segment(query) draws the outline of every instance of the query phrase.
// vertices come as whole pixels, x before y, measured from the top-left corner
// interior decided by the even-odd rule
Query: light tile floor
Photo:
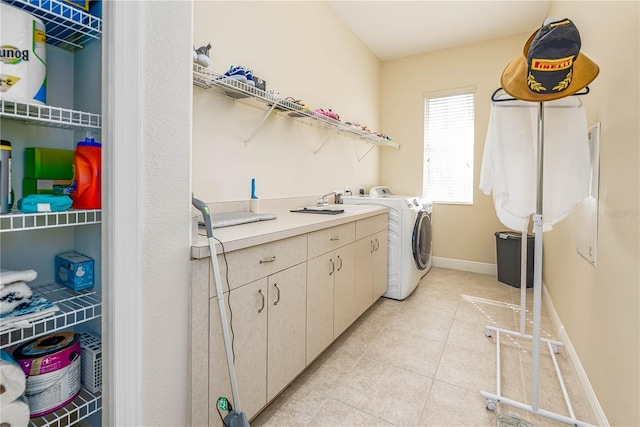
[[[480,391],[496,392],[496,350],[495,337],[486,337],[484,333],[486,324],[516,331],[519,327],[520,289],[500,283],[492,276],[432,267],[411,296],[403,301],[381,298],[259,415],[251,423],[252,427],[269,426],[496,426],[498,414],[517,416],[535,425],[544,426],[565,425],[556,421],[501,404],[496,412],[487,410]],[[503,335],[500,348],[502,364],[502,396],[531,404],[531,341]],[[539,408],[568,416],[561,389],[556,377],[551,357],[545,347],[541,347]],[[595,424],[595,419],[578,387],[578,381],[562,348],[557,356],[576,416],[581,421]],[[553,339],[552,323],[543,305],[541,335]],[[532,320],[532,289],[527,290],[527,333],[531,334]]]

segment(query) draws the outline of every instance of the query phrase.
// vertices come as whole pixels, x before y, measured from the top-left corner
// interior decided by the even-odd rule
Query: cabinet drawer
[[[388,226],[388,214],[387,213],[375,216],[356,221],[356,232],[355,236],[356,240],[372,235],[380,231],[387,230]]]
[[[331,251],[350,243],[355,240],[355,222],[351,222],[345,224],[309,233],[308,238],[308,254],[310,259]]]
[[[307,235],[301,235],[264,244],[226,253],[226,264],[222,254],[218,254],[218,262],[220,269],[223,291],[227,292],[226,280],[228,264],[228,273],[229,287],[233,289],[306,261],[307,257]],[[210,286],[210,294],[213,298],[216,294],[215,283],[211,277]]]

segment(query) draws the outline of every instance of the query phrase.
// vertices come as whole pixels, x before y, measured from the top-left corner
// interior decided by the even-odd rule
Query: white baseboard
[[[563,342],[565,351],[576,376],[579,380],[583,393],[587,400],[588,407],[592,410],[598,426],[610,426],[610,425],[591,385],[587,375],[571,342],[571,341],[564,328],[545,285],[543,284],[543,288],[542,297],[553,322],[553,327],[558,334],[559,340]]]
[[[497,275],[497,268],[496,264],[492,264],[470,261],[437,257],[432,257],[433,265],[434,267],[438,267],[463,271],[467,271],[476,273],[493,275]]]

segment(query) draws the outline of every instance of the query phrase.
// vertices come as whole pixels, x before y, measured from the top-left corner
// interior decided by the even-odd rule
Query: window
[[[466,89],[446,94],[425,94],[424,153],[423,190],[423,197],[435,202],[450,203],[473,203],[474,128],[474,100],[473,89]]]

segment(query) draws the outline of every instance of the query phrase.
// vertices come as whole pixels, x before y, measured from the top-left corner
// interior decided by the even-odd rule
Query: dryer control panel
[[[392,196],[393,194],[389,189],[388,187],[384,186],[378,186],[376,187],[372,187],[369,191],[369,196],[372,197],[381,197]]]

